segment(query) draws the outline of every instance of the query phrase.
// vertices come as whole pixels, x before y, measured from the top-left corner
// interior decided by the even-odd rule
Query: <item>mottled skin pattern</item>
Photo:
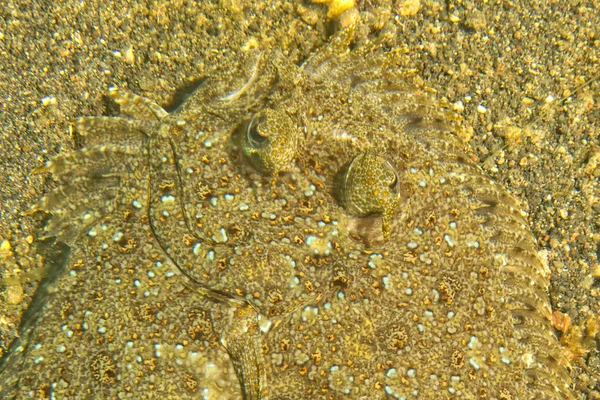
[[[77,305],[55,337],[37,335],[19,368],[4,371],[2,393],[19,399],[37,391],[62,397],[129,397],[281,399],[444,399],[564,399],[573,398],[560,347],[550,325],[551,311],[547,297],[548,271],[537,256],[535,243],[516,200],[483,173],[440,115],[440,108],[415,88],[404,87],[392,54],[372,49],[347,50],[353,33],[350,27],[298,68],[276,52],[249,52],[237,70],[215,71],[178,110],[170,114],[151,101],[115,89],[110,93],[122,109],[120,118],[84,117],[76,124],[87,146],[83,150],[50,162],[46,169],[58,178],[58,189],[33,208],[53,213],[45,233],[73,246],[88,246],[96,239],[97,267],[73,264],[70,275],[60,281],[61,291],[95,292],[80,278],[87,273],[103,274],[114,295],[98,319]],[[135,275],[125,285],[127,264],[111,265],[112,246],[140,252],[136,263],[153,266],[147,277]],[[127,333],[128,320],[143,319],[149,328],[141,335]],[[81,336],[78,349],[59,347],[71,329]],[[60,290],[50,299],[44,319],[60,312]],[[89,387],[68,387],[73,369],[89,381]],[[145,237],[130,237],[128,226],[147,227]],[[147,300],[169,288],[167,303]]]

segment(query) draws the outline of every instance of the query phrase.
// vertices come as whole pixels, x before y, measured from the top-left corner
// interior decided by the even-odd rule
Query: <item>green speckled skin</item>
[[[300,67],[288,63],[280,53],[248,51],[247,58],[210,76],[178,110],[169,114],[149,100],[116,90],[110,93],[121,108],[120,118],[84,117],[77,124],[87,147],[49,163],[46,169],[58,179],[58,188],[33,208],[53,214],[45,233],[96,256],[96,265],[80,265],[76,259],[58,283],[43,317],[56,331],[35,334],[18,370],[4,370],[2,392],[19,399],[40,391],[64,398],[355,399],[573,399],[560,346],[550,326],[551,309],[547,298],[548,276],[516,200],[484,174],[441,116],[444,111],[417,88],[405,87],[392,54],[373,48],[348,49],[353,29],[343,31]],[[87,274],[102,274],[107,286],[101,293],[86,284]],[[81,292],[81,304],[66,304],[62,296],[74,291]],[[132,251],[135,263],[147,267],[145,276],[130,267]],[[73,370],[88,387],[70,385]]]

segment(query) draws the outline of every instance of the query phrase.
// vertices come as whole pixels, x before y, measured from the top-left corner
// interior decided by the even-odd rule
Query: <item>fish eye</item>
[[[256,114],[247,124],[242,135],[241,148],[246,160],[255,170],[264,175],[277,175],[282,172],[288,171],[292,166],[299,144],[299,136],[298,129],[286,112],[280,109],[265,109]]]
[[[391,163],[379,156],[373,150],[369,150],[356,156],[351,162],[345,174],[341,196],[341,201],[343,206],[349,214],[361,217],[378,214],[382,216],[382,225],[384,238],[390,233],[390,226],[399,202],[399,178],[396,170]]]
[[[398,181],[399,181],[397,173],[390,163],[386,161],[385,164],[386,164],[388,179],[389,185],[388,183],[388,188],[393,191],[396,191],[398,187]]]
[[[254,117],[247,124],[245,132],[246,140],[250,147],[257,149],[261,148],[267,144],[268,140],[268,136],[262,133],[260,127],[264,122],[264,117]]]

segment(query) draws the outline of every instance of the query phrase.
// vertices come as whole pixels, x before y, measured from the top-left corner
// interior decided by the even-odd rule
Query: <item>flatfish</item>
[[[351,49],[354,28],[350,25],[298,67],[275,49],[249,50],[236,67],[218,68],[171,114],[152,101],[114,88],[109,93],[121,107],[119,117],[83,117],[75,124],[85,143],[84,149],[52,160],[42,169],[55,175],[59,186],[32,209],[53,214],[43,234],[75,249],[71,262],[49,299],[40,323],[54,328],[33,333],[18,367],[2,371],[14,383],[4,391],[17,399],[40,392],[66,398],[136,398],[352,399],[574,399],[564,356],[550,324],[549,272],[537,254],[536,244],[517,200],[485,174],[457,134],[460,125],[421,88],[411,86],[396,61],[398,54],[370,45]]]

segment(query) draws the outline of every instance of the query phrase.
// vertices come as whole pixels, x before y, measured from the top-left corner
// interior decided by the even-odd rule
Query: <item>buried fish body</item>
[[[442,118],[443,109],[419,90],[403,84],[403,74],[395,68],[394,54],[375,49],[347,49],[353,34],[350,26],[298,68],[275,51],[249,54],[236,70],[223,69],[206,79],[182,106],[170,114],[150,100],[114,89],[110,93],[120,107],[120,117],[83,117],[76,123],[86,147],[51,161],[43,168],[58,179],[58,187],[32,208],[53,214],[44,235],[97,255],[96,267],[80,263],[75,252],[68,273],[58,281],[62,289],[48,295],[50,305],[40,319],[61,328],[52,334],[34,330],[18,364],[20,372],[4,367],[3,375],[13,373],[1,391],[13,397],[51,385],[48,390],[67,395],[98,393],[115,398],[131,391],[185,397],[262,399],[339,398],[440,398],[555,399],[574,398],[561,349],[550,324],[551,310],[547,296],[548,274],[516,200],[484,174],[454,132],[458,127]],[[103,290],[86,287],[84,276],[93,272],[107,277]],[[65,299],[91,292],[98,296],[96,304],[65,304]],[[74,370],[85,387],[71,385]],[[148,267],[143,277],[132,263]]]

